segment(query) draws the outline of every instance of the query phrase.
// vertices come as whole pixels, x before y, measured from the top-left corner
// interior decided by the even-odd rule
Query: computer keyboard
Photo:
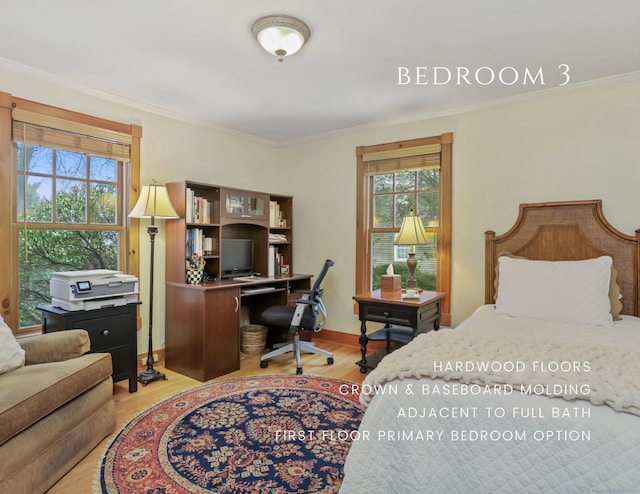
[[[266,286],[268,287],[259,287],[245,288],[241,289],[241,293],[244,294],[253,294],[265,292],[274,291],[276,287],[270,286]]]

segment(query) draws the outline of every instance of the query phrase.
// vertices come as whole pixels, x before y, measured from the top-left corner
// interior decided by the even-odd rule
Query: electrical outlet
[[[141,357],[141,365],[143,366],[147,365],[147,357],[143,357],[142,359]],[[158,355],[159,354],[154,353],[153,356],[153,362],[156,363],[157,363],[159,358]]]

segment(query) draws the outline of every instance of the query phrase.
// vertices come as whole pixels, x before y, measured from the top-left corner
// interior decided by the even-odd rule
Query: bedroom
[[[314,272],[327,256],[337,261],[333,277],[327,281],[325,302],[331,315],[326,328],[357,335],[359,325],[353,310],[355,247],[355,146],[450,133],[454,133],[452,310],[454,326],[464,321],[484,299],[484,232],[490,229],[502,233],[514,223],[519,203],[600,198],[609,222],[627,234],[640,227],[640,198],[635,184],[640,183],[640,78],[637,71],[583,84],[542,91],[535,96],[509,99],[475,109],[378,127],[368,127],[297,143],[275,145],[194,125],[108,100],[9,64],[0,65],[0,90],[36,101],[144,126],[142,182],[155,178],[163,182],[188,178],[259,190],[264,189],[293,194],[296,199],[296,267],[302,272]],[[164,314],[158,313],[156,323],[158,348],[163,344]],[[163,283],[162,263],[158,263],[158,283]],[[156,299],[160,308],[165,302],[161,290]],[[145,334],[139,334],[139,348],[145,347]],[[163,245],[160,241],[157,255],[162,259]],[[309,186],[308,176],[314,175],[313,187]],[[322,205],[322,216],[317,216],[318,204]],[[142,279],[148,275],[143,264]]]

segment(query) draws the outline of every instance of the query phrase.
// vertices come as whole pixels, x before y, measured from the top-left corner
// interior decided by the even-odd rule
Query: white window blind
[[[14,142],[21,142],[75,152],[90,154],[120,161],[130,161],[132,136],[122,133],[100,128],[47,115],[17,109],[13,110],[12,137]]]

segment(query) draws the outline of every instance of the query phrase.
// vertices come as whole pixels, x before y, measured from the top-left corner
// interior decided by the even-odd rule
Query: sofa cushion
[[[0,374],[11,371],[25,364],[25,352],[17,342],[11,330],[0,315]]]
[[[5,374],[0,375],[0,445],[10,438],[28,427],[40,419],[110,376],[112,372],[111,355],[106,353],[94,353],[64,361],[24,366]]]
[[[67,330],[41,334],[20,338],[18,341],[20,345],[25,351],[26,365],[30,365],[43,363],[60,361],[78,357],[90,351],[91,344],[89,335],[86,330],[78,329]]]

